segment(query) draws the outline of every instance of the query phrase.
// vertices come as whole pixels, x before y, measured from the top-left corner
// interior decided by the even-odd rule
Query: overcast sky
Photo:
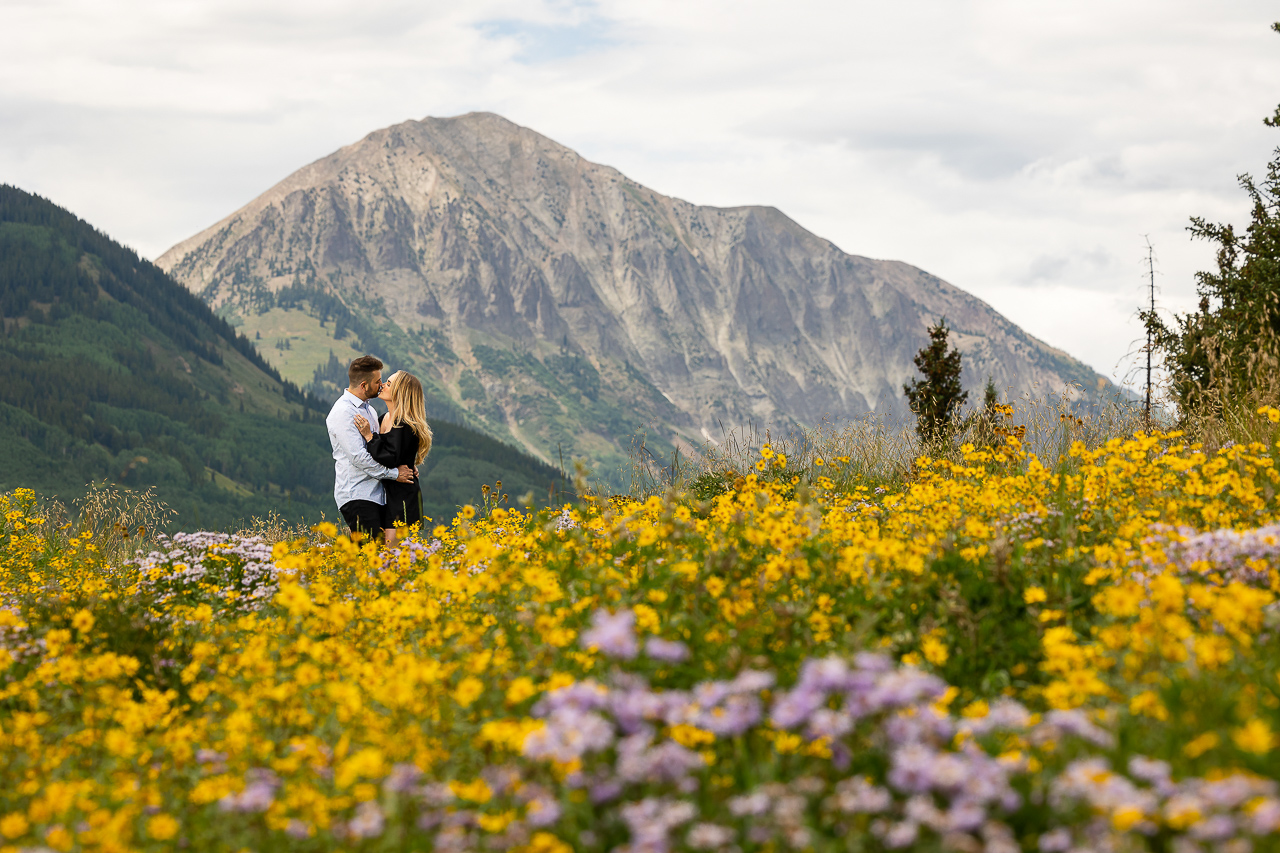
[[[1155,245],[1163,304],[1185,311],[1195,304],[1193,273],[1212,264],[1212,249],[1184,231],[1191,214],[1244,224],[1249,208],[1234,176],[1263,170],[1280,135],[1260,122],[1280,101],[1280,36],[1268,30],[1280,7],[1260,0],[910,0],[898,3],[857,0],[604,0],[600,2],[321,0],[190,2],[184,0],[0,0],[0,180],[47,196],[150,258],[231,212],[296,169],[375,129],[407,119],[489,109],[528,126],[657,190],[704,205],[771,204],[852,254],[909,261],[977,295],[1029,331],[1111,376],[1140,330],[1133,313],[1144,292],[1144,234]]]

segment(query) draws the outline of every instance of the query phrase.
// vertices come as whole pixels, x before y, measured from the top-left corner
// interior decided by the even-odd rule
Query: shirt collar
[[[351,392],[349,389],[345,389],[343,393],[344,398],[349,398],[350,402],[357,408],[362,408],[367,406],[368,402],[362,400]]]

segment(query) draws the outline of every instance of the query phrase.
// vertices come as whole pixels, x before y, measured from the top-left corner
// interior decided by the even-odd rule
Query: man
[[[381,375],[383,364],[377,357],[366,355],[353,360],[349,366],[349,387],[335,403],[326,421],[335,463],[335,500],[351,532],[380,539],[383,528],[382,517],[385,498],[382,480],[412,481],[417,472],[405,464],[396,469],[387,468],[373,460],[354,421],[356,415],[363,415],[373,432],[378,433],[380,419],[367,401],[378,395],[383,386]]]

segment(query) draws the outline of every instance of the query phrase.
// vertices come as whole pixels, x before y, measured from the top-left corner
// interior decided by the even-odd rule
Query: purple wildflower
[[[602,779],[591,785],[589,789],[589,796],[592,803],[598,805],[612,801],[620,797],[623,791],[623,784],[616,779]]]
[[[1067,829],[1059,827],[1041,835],[1038,844],[1041,853],[1064,853],[1072,847],[1072,838],[1070,833]]]
[[[346,825],[347,834],[352,838],[361,839],[372,838],[380,836],[384,830],[385,820],[383,813],[377,802],[373,801],[367,801],[359,804],[356,810],[356,815]]]
[[[842,737],[852,731],[854,722],[850,715],[841,711],[837,711],[826,708],[820,708],[812,713],[810,717],[807,732],[811,739],[825,738],[836,739]]]
[[[764,814],[768,811],[771,803],[769,795],[763,792],[755,792],[750,794],[733,797],[728,802],[730,813],[737,817],[750,816],[756,816]]]
[[[384,790],[390,793],[403,794],[409,793],[421,777],[423,772],[415,765],[406,763],[401,763],[393,766],[391,772],[386,778],[383,783]]]
[[[729,690],[734,693],[758,693],[763,690],[772,688],[776,682],[775,676],[770,672],[751,670],[742,670],[729,684]]]
[[[757,697],[745,695],[731,695],[719,706],[701,711],[697,716],[695,725],[720,736],[735,736],[743,733],[760,721],[763,715],[763,705]]]
[[[562,816],[562,809],[559,803],[546,792],[540,789],[536,795],[528,799],[526,810],[526,821],[530,827],[540,828],[553,825]]]
[[[669,833],[676,827],[693,819],[697,813],[696,807],[685,801],[675,801],[664,798],[647,798],[637,803],[630,803],[621,807],[621,816],[630,831],[632,844],[621,849],[637,853],[641,851],[664,851],[669,849]]]
[[[883,843],[888,849],[900,849],[910,846],[917,840],[919,832],[919,825],[910,821],[904,821],[890,825],[884,834]]]
[[[249,771],[246,775],[248,783],[240,794],[228,794],[219,800],[219,808],[223,811],[254,813],[266,812],[274,800],[275,791],[279,786],[279,779],[273,772],[267,769],[256,768]]]
[[[1249,827],[1252,832],[1257,835],[1264,835],[1280,831],[1280,801],[1273,797],[1265,797],[1253,809],[1248,817]]]
[[[901,791],[912,793],[923,793],[929,791],[932,785],[932,766],[938,755],[935,751],[920,743],[911,743],[894,752],[891,759],[891,766],[887,778],[890,785]]]
[[[542,759],[546,758],[565,763],[581,758],[584,754],[605,749],[614,741],[614,728],[601,716],[593,712],[584,712],[569,705],[550,714],[546,727],[529,733],[522,746],[522,754],[529,758]]]
[[[668,663],[677,663],[682,662],[688,658],[690,653],[688,648],[683,642],[666,640],[658,637],[653,637],[646,640],[645,649],[647,656],[655,660]]]
[[[638,643],[634,633],[635,615],[632,610],[624,608],[613,614],[605,610],[596,610],[592,616],[592,627],[581,634],[580,643],[587,649],[594,649],[609,657],[627,660],[635,658],[638,652]]]
[[[804,724],[812,713],[824,705],[827,697],[825,692],[817,688],[802,684],[791,690],[780,695],[775,701],[770,713],[770,719],[774,726],[784,729],[792,729]]]
[[[811,659],[802,664],[798,685],[815,690],[833,692],[845,688],[850,672],[847,662],[840,657],[833,656],[821,659]]]
[[[874,785],[859,776],[839,782],[831,802],[840,811],[851,814],[858,813],[873,814],[888,811],[893,801],[891,793],[884,788]]]
[[[534,706],[533,713],[537,716],[548,716],[561,709],[568,708],[585,711],[603,709],[608,703],[610,690],[592,679],[587,679],[550,692]]]
[[[686,837],[687,842],[690,847],[700,850],[710,850],[724,847],[733,842],[736,834],[732,829],[712,823],[698,823],[691,828]]]
[[[987,817],[986,811],[981,804],[967,799],[959,799],[953,803],[944,818],[944,825],[948,830],[960,832],[973,832],[979,829],[984,823]]]
[[[1031,733],[1031,741],[1036,744],[1059,740],[1065,735],[1071,735],[1105,748],[1110,748],[1114,743],[1114,736],[1095,725],[1079,709],[1050,711],[1045,717],[1044,721],[1034,728]]]
[[[632,782],[680,782],[691,772],[706,765],[699,754],[673,741],[665,741],[650,748],[650,737],[646,734],[631,735],[619,742],[616,769],[620,778]]]
[[[1223,814],[1217,814],[1206,818],[1193,825],[1188,832],[1190,836],[1198,840],[1213,842],[1222,842],[1234,836],[1236,832],[1236,823],[1230,816]]]

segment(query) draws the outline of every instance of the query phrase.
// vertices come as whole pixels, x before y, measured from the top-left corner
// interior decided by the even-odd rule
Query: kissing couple
[[[334,498],[352,534],[377,538],[382,533],[388,546],[397,543],[397,527],[418,524],[422,519],[421,494],[416,471],[432,447],[432,432],[425,418],[424,393],[419,379],[402,369],[382,381],[383,362],[370,354],[353,359],[348,368],[349,386],[333,406],[326,420],[335,466]],[[383,401],[388,412],[380,421],[369,401],[375,397]]]

